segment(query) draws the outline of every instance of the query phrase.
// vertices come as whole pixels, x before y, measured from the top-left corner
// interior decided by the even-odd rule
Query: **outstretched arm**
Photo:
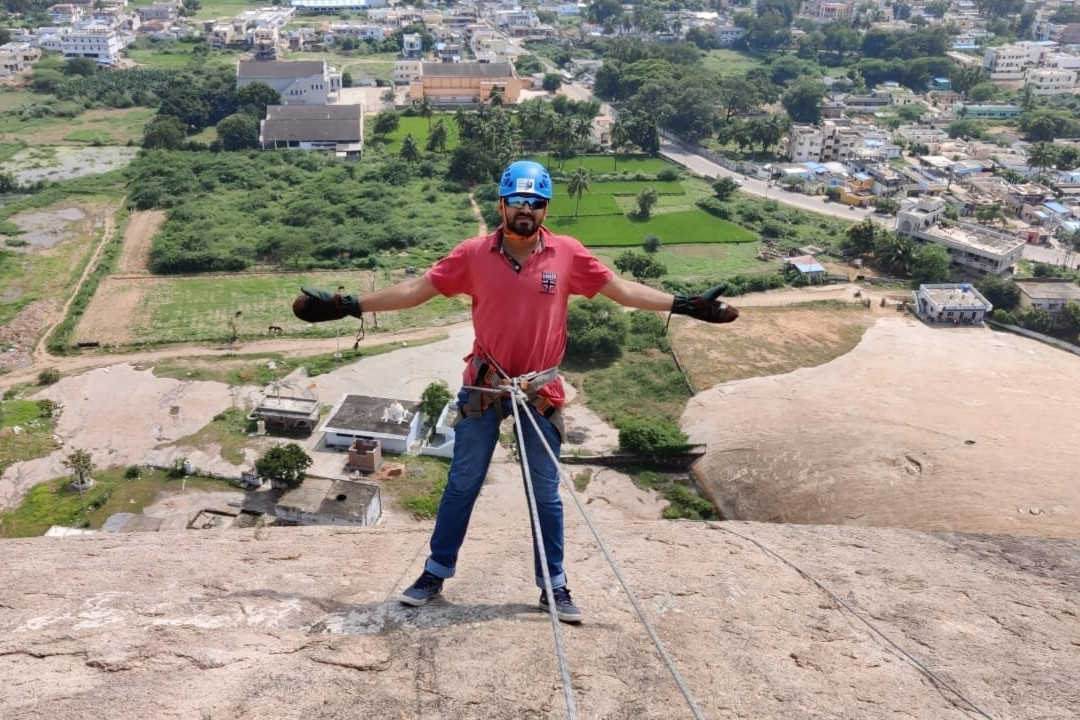
[[[668,311],[672,309],[674,298],[672,294],[664,292],[637,282],[614,276],[609,282],[600,289],[599,293],[624,306],[642,309],[660,311]]]
[[[376,312],[394,310],[412,307],[424,303],[439,293],[427,279],[425,275],[420,275],[377,291],[360,296],[359,301],[364,312]]]
[[[738,318],[739,313],[736,308],[718,299],[727,289],[726,283],[722,283],[698,295],[672,295],[639,283],[615,276],[600,290],[601,294],[622,305],[642,309],[661,311],[669,311],[676,314],[683,314],[709,323],[728,323]]]
[[[348,315],[360,318],[363,312],[374,312],[400,309],[416,306],[434,297],[438,292],[425,276],[419,276],[360,297],[352,294],[342,294],[310,287],[302,287],[300,295],[293,302],[293,313],[304,322],[321,322],[340,319]]]

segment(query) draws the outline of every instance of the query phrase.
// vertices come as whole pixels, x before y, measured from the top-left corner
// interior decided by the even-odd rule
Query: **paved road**
[[[1076,269],[1080,269],[1080,252],[1063,250],[1057,247],[1049,247],[1027,244],[1023,247],[1023,259],[1060,266],[1065,266]]]
[[[664,141],[661,145],[661,155],[687,168],[698,175],[712,179],[727,176],[739,181],[743,192],[768,199],[773,199],[783,204],[808,211],[832,216],[857,222],[874,215],[873,211],[834,203],[825,203],[822,199],[784,190],[763,180],[747,177],[727,169],[674,143]]]

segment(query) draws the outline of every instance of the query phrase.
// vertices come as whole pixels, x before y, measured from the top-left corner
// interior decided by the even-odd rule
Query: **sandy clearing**
[[[882,316],[851,353],[818,367],[718,385],[693,397],[681,421],[693,441],[708,443],[708,455],[697,465],[700,479],[727,515],[738,519],[820,524],[848,524],[1061,537],[1080,537],[1080,482],[1075,445],[1062,434],[1080,425],[1080,357],[1018,336],[982,328],[931,328],[909,316]]]

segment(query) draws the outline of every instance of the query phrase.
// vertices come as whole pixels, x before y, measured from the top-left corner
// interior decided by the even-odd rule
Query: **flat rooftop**
[[[1044,280],[1017,280],[1014,281],[1021,291],[1033,298],[1080,302],[1080,287],[1071,281],[1065,280],[1048,281]]]
[[[408,437],[413,417],[422,410],[419,401],[398,401],[408,414],[406,420],[399,423],[384,419],[393,399],[363,396],[347,394],[321,428],[322,432],[336,433],[347,435],[361,433]]]
[[[924,294],[938,306],[949,309],[967,310],[988,309],[991,305],[979,292],[970,286],[963,285],[944,284],[940,285],[924,285],[921,289]]]
[[[363,519],[372,500],[378,491],[377,486],[370,484],[341,479],[319,478],[306,478],[300,487],[291,490],[284,494],[278,502],[276,507],[291,509],[304,513],[309,513],[349,519]]]
[[[930,229],[927,234],[945,239],[957,244],[965,245],[989,254],[1003,256],[1023,245],[1024,241],[1018,238],[969,226],[950,225],[949,227],[943,227],[939,225]]]

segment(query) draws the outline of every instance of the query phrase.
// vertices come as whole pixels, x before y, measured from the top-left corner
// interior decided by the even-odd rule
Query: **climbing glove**
[[[739,315],[739,311],[735,307],[716,299],[727,290],[727,283],[722,283],[698,295],[675,295],[671,311],[675,314],[684,314],[699,320],[712,323],[728,323],[734,321]]]
[[[362,316],[361,305],[357,296],[352,294],[343,295],[325,290],[303,286],[292,307],[294,314],[300,319],[306,322],[314,323],[340,319],[347,315],[351,315],[358,318]]]

